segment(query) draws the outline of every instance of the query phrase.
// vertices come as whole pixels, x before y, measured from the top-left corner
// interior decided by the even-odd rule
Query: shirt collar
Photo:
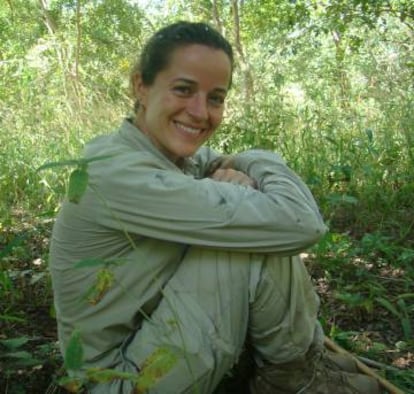
[[[123,121],[119,130],[120,135],[130,144],[140,150],[144,149],[152,153],[175,169],[194,176],[198,177],[199,167],[198,162],[191,157],[183,158],[178,165],[170,161],[152,142],[145,134],[134,125],[132,117],[126,117]]]

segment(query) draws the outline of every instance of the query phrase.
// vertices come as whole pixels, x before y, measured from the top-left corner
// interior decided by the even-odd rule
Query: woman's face
[[[203,45],[193,44],[177,48],[171,53],[169,65],[165,69],[158,73],[152,85],[148,86],[143,84],[140,75],[136,75],[134,82],[135,93],[141,102],[135,123],[142,132],[147,134],[157,148],[167,156],[171,161],[176,162],[181,158],[193,155],[204,142],[211,136],[222,121],[225,100],[230,82],[231,74],[231,65],[229,57],[223,50],[211,48]]]

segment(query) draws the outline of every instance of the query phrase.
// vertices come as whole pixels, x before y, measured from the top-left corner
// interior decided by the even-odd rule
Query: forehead
[[[192,44],[191,45],[181,46],[177,48],[171,53],[169,63],[165,70],[160,74],[169,79],[187,79],[199,84],[216,85],[218,87],[227,89],[229,85],[231,77],[231,63],[229,57],[223,50],[209,47],[204,45]]]

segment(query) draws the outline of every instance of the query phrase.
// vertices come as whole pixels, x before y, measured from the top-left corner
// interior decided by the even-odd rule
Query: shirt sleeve
[[[197,166],[197,170],[195,176],[197,178],[204,178],[209,170],[209,168],[212,162],[222,156],[221,154],[214,150],[206,146],[202,146],[196,153],[192,158],[194,162],[195,162]]]
[[[236,156],[236,167],[256,180],[259,186],[258,190],[248,187],[215,181],[208,178],[198,179],[171,168],[165,168],[149,155],[130,153],[90,165],[90,182],[93,186],[87,192],[76,209],[80,209],[85,219],[95,221],[104,227],[125,231],[131,234],[192,245],[258,252],[274,252],[282,254],[296,254],[317,242],[326,230],[317,206],[308,188],[293,171],[289,169],[278,155],[264,151],[249,151]]]

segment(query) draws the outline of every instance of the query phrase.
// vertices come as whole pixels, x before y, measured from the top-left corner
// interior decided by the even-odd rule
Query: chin
[[[183,158],[187,158],[193,156],[199,148],[198,146],[196,147],[194,147],[194,148],[177,151],[177,157]]]

